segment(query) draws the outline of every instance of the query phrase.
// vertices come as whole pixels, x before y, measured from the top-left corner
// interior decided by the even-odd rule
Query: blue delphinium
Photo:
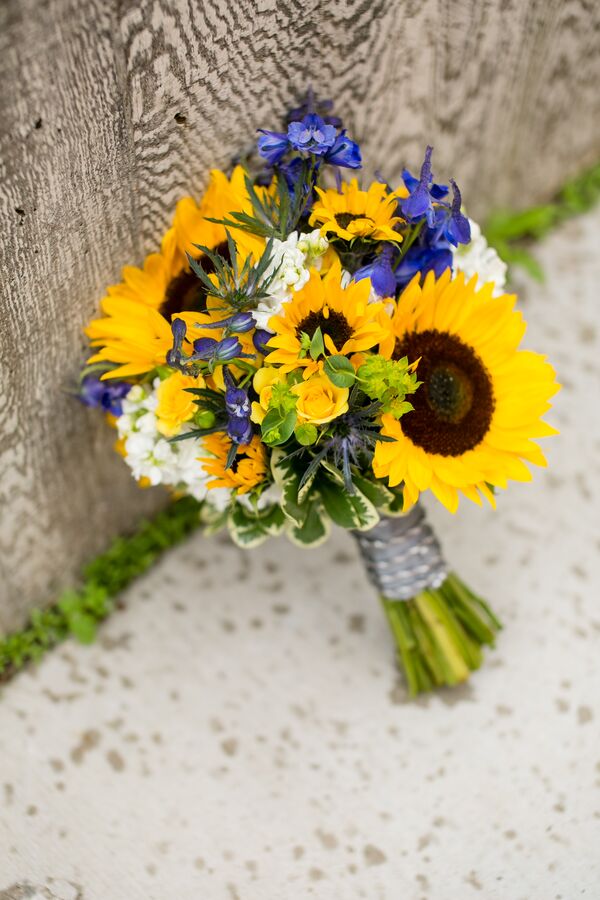
[[[319,156],[325,155],[335,144],[338,132],[334,126],[326,124],[321,117],[314,113],[309,113],[300,121],[291,122],[288,127],[287,135],[290,146],[295,150],[307,152]]]
[[[331,165],[354,169],[361,168],[362,164],[361,154],[359,145],[347,137],[345,129],[338,136],[334,144],[324,157],[325,162]]]
[[[261,130],[258,140],[258,153],[271,166],[277,166],[288,152],[295,151],[311,155],[333,165],[357,169],[361,164],[360,150],[357,144],[347,137],[345,130],[339,133],[333,125],[326,123],[317,113],[309,113],[300,120],[290,122],[287,133]]]
[[[409,197],[400,201],[400,207],[403,217],[409,222],[416,222],[424,218],[431,228],[435,223],[435,216],[434,201],[439,201],[448,195],[448,186],[434,183],[431,167],[431,158],[433,150],[432,146],[427,146],[424,159],[418,179],[405,169],[402,176],[405,185],[409,192]]]
[[[223,370],[225,385],[225,405],[228,418],[227,429],[227,434],[234,443],[244,445],[249,443],[252,438],[252,425],[250,417],[251,407],[247,391],[237,385],[226,366]]]
[[[131,388],[131,383],[119,381],[102,381],[97,377],[90,375],[85,377],[81,383],[79,397],[82,403],[89,407],[100,408],[116,417],[122,415],[122,400],[127,394]]]
[[[377,255],[374,260],[358,269],[353,276],[353,281],[359,281],[365,278],[370,278],[374,291],[381,297],[393,297],[396,292],[397,281],[393,266],[394,257],[396,257],[398,252],[397,248],[389,244],[385,244],[380,254]]]
[[[271,348],[267,346],[270,340],[274,337],[274,333],[266,329],[257,328],[253,336],[253,344],[258,353],[265,356],[269,353]]]
[[[447,186],[433,182],[431,166],[432,147],[428,146],[418,180],[406,169],[403,173],[403,180],[409,192],[409,197],[399,201],[400,213],[417,231],[415,240],[401,255],[401,259],[395,269],[396,282],[402,288],[419,272],[423,277],[432,270],[438,278],[445,269],[452,266],[453,259],[452,248],[460,243],[467,244],[470,240],[470,227],[468,218],[461,211],[461,195],[455,181],[451,180],[453,196],[451,204],[447,199],[449,191]]]
[[[193,353],[187,357],[183,352],[182,348],[187,329],[185,321],[176,317],[171,324],[173,336],[173,345],[166,355],[167,365],[185,372],[186,366],[198,361],[208,362],[211,371],[214,364],[227,362],[237,358],[253,358],[253,354],[244,353],[240,341],[236,336],[229,333],[233,330],[239,333],[250,330],[255,324],[250,312],[236,313],[217,323],[210,323],[207,327],[224,327],[224,336],[219,340],[208,337],[198,338],[193,343]]]
[[[304,101],[297,107],[290,110],[286,117],[286,122],[288,125],[292,122],[302,120],[307,114],[314,113],[320,115],[324,122],[337,128],[342,127],[342,122],[340,118],[331,114],[334,105],[332,100],[328,99],[319,100],[315,95],[313,90],[310,87],[307,91]]]

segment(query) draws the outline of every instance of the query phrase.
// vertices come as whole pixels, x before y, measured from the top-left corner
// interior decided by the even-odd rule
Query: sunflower
[[[259,437],[255,435],[249,444],[238,448],[237,454],[230,468],[226,468],[228,454],[231,447],[231,441],[222,431],[208,436],[203,439],[204,447],[211,456],[199,458],[206,473],[215,477],[206,484],[209,489],[224,487],[232,489],[238,494],[245,494],[264,481],[267,473],[267,466],[265,448]]]
[[[234,169],[230,179],[220,170],[211,170],[208,188],[199,204],[191,197],[184,198],[178,202],[173,224],[175,230],[177,246],[185,259],[187,253],[197,257],[198,251],[194,245],[201,244],[210,249],[217,248],[224,255],[227,251],[227,238],[224,226],[207,220],[229,218],[233,212],[252,213],[252,208],[245,181],[247,174],[243,167],[238,165]],[[229,229],[243,261],[249,253],[256,257],[261,256],[265,246],[265,240],[240,229]],[[259,197],[267,193],[267,188],[255,187]]]
[[[320,369],[322,364],[313,360],[303,349],[303,334],[311,339],[320,327],[326,351],[331,354],[348,356],[373,347],[390,336],[391,324],[383,303],[368,303],[371,286],[369,279],[351,283],[344,289],[341,284],[341,264],[337,259],[325,276],[321,277],[317,271],[311,270],[310,279],[302,289],[294,293],[293,298],[284,304],[281,315],[273,316],[269,321],[269,329],[276,334],[268,343],[273,350],[266,358],[266,364],[281,365],[283,371],[291,371],[298,368],[304,368],[304,378],[308,377]]]
[[[208,221],[206,217],[221,218],[235,210],[247,209],[249,201],[244,182],[244,170],[237,166],[230,181],[221,171],[213,170],[208,190],[199,207],[192,198],[183,198],[177,205],[173,225],[163,236],[160,252],[149,254],[141,268],[128,266],[123,269],[123,282],[108,288],[107,295],[101,302],[103,317],[92,321],[85,330],[93,346],[100,348],[89,361],[121,363],[119,367],[106,374],[104,378],[118,378],[143,374],[165,361],[165,357],[173,342],[169,324],[172,317],[188,310],[202,310],[206,304],[205,288],[188,266],[186,251],[199,255],[193,244],[199,244],[227,255],[225,228]],[[235,237],[240,239],[238,248],[243,258],[250,252],[261,253],[265,242],[236,230]],[[206,271],[211,271],[211,263],[207,259],[203,264]]]
[[[405,510],[416,502],[421,491],[428,489],[452,512],[457,510],[460,493],[481,505],[481,494],[495,505],[491,486],[506,488],[508,480],[529,481],[532,475],[525,462],[545,467],[545,458],[533,439],[558,433],[540,419],[550,406],[549,400],[559,389],[553,368],[538,354],[518,349],[526,327],[521,315],[513,309],[517,298],[511,295],[492,296],[494,287],[490,282],[477,291],[475,278],[466,283],[462,272],[452,281],[449,268],[436,280],[433,272],[427,275],[422,288],[416,275],[399,299],[392,321],[394,333],[380,348],[387,357],[418,360],[417,375],[422,385],[411,398],[414,408],[398,421],[387,415],[382,416],[382,434],[393,440],[377,443],[372,467],[377,478],[387,478],[391,487],[404,483]]]
[[[360,190],[356,179],[352,179],[349,183],[342,183],[340,192],[334,189],[323,190],[316,188],[320,201],[314,204],[310,219],[310,225],[321,225],[321,235],[333,235],[350,242],[356,238],[400,242],[404,239],[393,227],[403,220],[396,215],[398,198],[407,197],[408,193],[404,187],[388,194],[386,185],[374,181],[366,191]]]

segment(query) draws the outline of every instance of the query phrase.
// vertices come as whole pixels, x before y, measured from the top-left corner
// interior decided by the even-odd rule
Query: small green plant
[[[568,219],[591,209],[600,199],[600,162],[587,171],[566,183],[557,196],[555,200],[547,204],[533,207],[519,212],[497,211],[489,217],[484,228],[484,233],[488,242],[509,266],[519,265],[526,269],[537,280],[543,281],[543,271],[528,249],[529,244],[546,236],[548,232]]]
[[[202,504],[190,497],[185,497],[175,501],[151,520],[142,522],[134,534],[115,540],[106,552],[97,557],[84,570],[81,588],[74,590],[67,590],[49,608],[32,610],[27,625],[21,630],[0,639],[0,681],[6,681],[29,662],[39,660],[46,651],[71,635],[83,643],[93,642],[98,624],[112,612],[117,604],[117,595],[138,576],[151,567],[165,550],[177,544],[193,531],[199,523]]]

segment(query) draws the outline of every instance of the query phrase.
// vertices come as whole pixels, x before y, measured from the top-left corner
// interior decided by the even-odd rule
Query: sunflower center
[[[296,334],[300,338],[303,333],[307,334],[311,339],[318,328],[320,328],[323,336],[328,335],[331,339],[337,350],[340,351],[346,342],[351,338],[353,333],[350,325],[343,314],[330,309],[326,317],[323,310],[313,311],[299,323],[296,329]]]
[[[415,409],[402,418],[402,430],[413,442],[428,452],[448,456],[458,456],[477,446],[484,438],[489,429],[494,409],[494,398],[491,378],[483,363],[475,351],[454,335],[433,330],[406,334],[397,340],[393,356],[396,360],[406,356],[411,360],[420,359],[416,373],[422,384],[411,399]]]
[[[372,219],[370,217],[363,214],[355,214],[347,212],[343,212],[335,215],[335,221],[341,228],[346,229],[351,222],[360,219],[367,219],[372,222]]]
[[[161,313],[170,323],[172,316],[185,311],[206,311],[206,289],[202,282],[191,269],[186,268],[169,281],[165,294],[165,298],[160,308]],[[224,242],[216,247],[214,252],[229,260],[228,245]],[[203,257],[201,263],[204,270],[208,275],[215,271],[214,266],[208,257]]]

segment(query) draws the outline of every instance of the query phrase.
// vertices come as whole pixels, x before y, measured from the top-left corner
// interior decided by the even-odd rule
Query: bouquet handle
[[[466,680],[471,672],[482,664],[482,645],[492,645],[501,624],[486,602],[470,590],[457,575],[449,571],[439,543],[421,507],[418,503],[405,516],[385,516],[370,530],[353,532],[370,581],[378,592],[396,646],[399,663],[405,674],[411,696],[445,685],[454,685]]]

